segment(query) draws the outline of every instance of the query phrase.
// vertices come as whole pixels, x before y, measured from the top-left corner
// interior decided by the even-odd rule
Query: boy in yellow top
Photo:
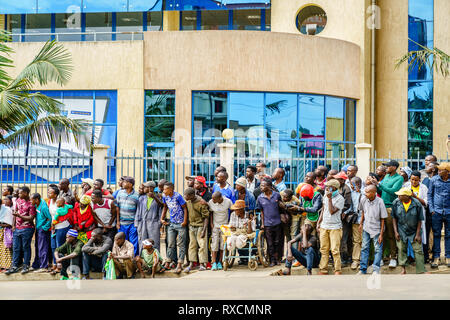
[[[199,271],[203,271],[206,270],[206,263],[208,262],[207,233],[207,228],[209,220],[209,212],[208,205],[203,201],[201,197],[196,195],[194,188],[189,187],[184,192],[184,199],[185,197],[188,212],[189,230],[189,250],[188,254],[189,258],[189,265],[183,272],[189,273],[193,266],[193,262],[200,262]]]

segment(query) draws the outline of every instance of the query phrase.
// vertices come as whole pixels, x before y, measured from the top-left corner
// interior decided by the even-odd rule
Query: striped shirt
[[[120,210],[120,223],[124,225],[128,225],[134,223],[134,220],[138,204],[139,204],[139,194],[133,189],[129,195],[123,188],[117,195],[116,202],[117,200],[117,206]]]
[[[111,206],[112,200],[110,199],[104,199],[104,201],[103,205],[94,204],[93,209],[98,218],[106,225],[108,224],[111,219],[112,216],[111,211]],[[115,226],[115,220],[111,226]]]

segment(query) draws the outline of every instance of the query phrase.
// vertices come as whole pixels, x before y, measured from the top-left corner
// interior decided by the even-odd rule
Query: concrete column
[[[109,148],[109,146],[105,145],[94,145],[93,148],[93,179],[100,179],[104,180],[106,186],[107,182],[107,152]]]
[[[165,11],[167,10],[163,11],[163,31],[179,31],[180,29],[180,11]]]
[[[234,152],[236,145],[231,143],[221,143],[217,145],[220,149],[220,165],[225,167],[229,176],[227,181],[232,185],[234,184]]]
[[[358,175],[364,182],[364,179],[368,176],[370,171],[371,171],[371,164],[370,160],[372,145],[366,143],[362,143],[360,144],[356,144],[356,164],[358,167]]]

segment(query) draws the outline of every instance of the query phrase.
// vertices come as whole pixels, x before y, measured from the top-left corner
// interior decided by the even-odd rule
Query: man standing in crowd
[[[81,260],[82,248],[83,244],[82,241],[77,239],[78,235],[77,231],[71,228],[67,233],[66,238],[66,242],[61,246],[55,249],[55,253],[54,254],[57,265],[60,270],[61,276],[61,280],[66,280],[69,278],[67,273],[67,269],[71,266],[76,266],[70,271],[76,273],[72,275],[74,280],[78,278],[79,280],[79,273],[81,264]]]
[[[136,270],[136,267],[134,263],[134,255],[135,249],[132,243],[126,240],[125,232],[118,232],[115,236],[113,248],[111,253],[108,259],[112,259],[115,267],[116,275],[117,279],[122,279],[125,274],[128,280],[133,277]]]
[[[117,227],[119,232],[123,232],[126,236],[126,240],[130,241],[134,245],[135,255],[138,255],[139,251],[138,233],[134,223],[136,213],[139,202],[139,194],[134,189],[135,180],[131,177],[124,177],[122,184],[122,189],[117,195]]]
[[[431,154],[432,155],[427,155],[424,160],[425,166],[425,168],[419,172],[421,172],[421,179],[425,179],[428,176],[427,169],[431,163],[437,163],[437,158],[436,156]]]
[[[434,162],[431,163],[429,163],[429,164],[425,169],[426,176],[423,180],[422,183],[427,186],[428,189],[432,178],[438,175],[438,164]]]
[[[262,193],[257,200],[257,205],[261,210],[261,229],[263,229],[266,238],[270,263],[271,268],[272,267],[279,264],[282,257],[279,256],[280,248],[283,237],[281,225],[281,219],[279,209],[279,201],[281,201],[281,197],[279,193],[272,190],[272,180],[266,179],[261,182],[261,189]]]
[[[178,253],[178,258],[176,272],[177,274],[181,273],[183,264],[185,257],[186,248],[185,241],[187,232],[186,228],[188,220],[188,216],[186,202],[180,194],[174,191],[174,186],[172,182],[166,182],[164,186],[164,193],[163,200],[164,206],[161,218],[161,223],[168,226],[167,237],[168,235],[168,254],[165,266],[165,270],[170,268],[170,263],[175,260],[177,251]],[[167,210],[170,212],[170,222],[167,222],[163,219],[166,215]]]
[[[382,181],[386,175],[386,170],[387,170],[386,166],[382,165],[381,165],[377,167],[376,170],[375,174],[379,177],[379,181]]]
[[[117,208],[112,199],[104,198],[102,192],[99,190],[94,190],[92,194],[93,212],[93,216],[96,221],[97,226],[103,228],[103,234],[108,237],[113,241],[114,237],[117,232],[116,225],[117,212]]]
[[[383,164],[386,168],[386,175],[380,183],[374,178],[371,179],[372,183],[381,191],[381,197],[385,204],[387,210],[388,216],[386,220],[386,234],[384,238],[384,242],[383,247],[389,244],[390,254],[390,260],[389,267],[394,269],[397,265],[397,259],[396,261],[397,252],[397,247],[395,242],[393,222],[392,215],[392,203],[397,197],[395,193],[400,190],[403,184],[403,177],[398,174],[397,171],[399,164],[396,160],[392,160],[388,162]]]
[[[316,176],[315,184],[321,188],[321,189],[325,189],[326,178],[328,170],[326,166],[322,166],[322,165],[316,168],[314,172],[315,172]]]
[[[207,186],[206,183],[206,179],[202,176],[198,176],[195,178],[194,185],[194,189],[196,190],[196,194],[200,196],[205,202],[209,202],[211,200],[212,196],[211,192],[209,191]]]
[[[259,183],[256,178],[257,169],[256,166],[250,165],[246,167],[246,175],[245,180],[246,178],[246,188],[249,192],[253,193],[255,189],[259,187]]]
[[[273,173],[272,178],[273,182],[273,186],[276,188],[278,192],[282,192],[283,191],[287,188],[283,180],[285,175],[285,170],[282,168],[276,168]]]
[[[124,180],[125,176],[121,176],[123,177],[120,177],[118,184],[119,188],[119,190],[118,188],[115,192],[114,190],[113,196],[115,200],[117,198],[117,194],[123,189],[122,186],[122,184]]]
[[[16,201],[14,208],[13,239],[13,263],[11,268],[6,271],[7,275],[18,272],[23,259],[23,267],[21,273],[24,274],[29,272],[31,256],[31,243],[34,232],[34,219],[36,215],[36,207],[31,202],[29,197],[30,191],[29,187],[24,186],[19,189],[19,197]]]
[[[360,258],[362,239],[362,234],[359,228],[360,224],[361,216],[361,212],[359,208],[359,204],[361,200],[362,196],[361,190],[362,188],[362,181],[358,176],[353,176],[351,183],[351,187],[352,207],[349,214],[347,216],[347,221],[350,225],[352,237],[352,260],[351,269],[356,270],[360,262]]]
[[[186,176],[185,179],[187,181],[186,184],[187,182],[187,187],[193,188],[194,186],[196,176]]]
[[[377,188],[373,185],[368,185],[365,189],[365,197],[362,198],[360,202],[359,208],[361,212],[361,220],[359,226],[359,230],[362,234],[362,244],[360,266],[359,274],[367,274],[370,247],[370,243],[373,242],[375,252],[373,266],[373,272],[379,274],[383,252],[383,239],[385,220],[388,216],[383,200],[377,196]]]
[[[340,247],[342,263],[345,265],[344,266],[351,263],[350,241],[352,229],[352,225],[348,221],[347,217],[351,213],[352,207],[352,194],[351,190],[347,184],[348,178],[346,174],[342,171],[336,175],[332,177],[340,183],[339,191],[344,199],[344,206],[342,210],[343,215],[342,218],[342,231],[343,233],[341,241],[341,249]]]
[[[105,273],[104,267],[106,263],[108,256],[108,251],[112,249],[113,242],[110,237],[103,234],[103,230],[100,228],[95,228],[91,234],[91,238],[82,248],[83,271],[84,279],[89,279],[89,273],[92,268],[93,271]]]
[[[322,275],[328,274],[328,266],[329,254],[330,248],[334,262],[335,275],[342,275],[341,268],[340,246],[342,235],[342,220],[341,216],[345,201],[341,194],[339,192],[340,183],[334,179],[326,181],[326,191],[323,202],[323,211],[319,218],[317,225],[317,233],[319,234],[321,258],[319,266],[320,271],[319,274]]]
[[[407,250],[408,245],[411,244],[413,249],[416,267],[416,273],[425,273],[424,258],[421,241],[422,241],[421,227],[424,219],[423,208],[420,202],[412,197],[412,190],[407,188],[403,188],[397,192],[398,198],[393,201],[392,206],[392,212],[394,231],[398,249],[398,260],[399,264],[402,268],[401,274],[406,274]]]
[[[257,171],[255,176],[257,180],[259,180],[260,183],[264,178],[270,178],[270,176],[269,175],[265,173],[266,168],[266,164],[262,162],[260,162],[256,164],[256,167]]]
[[[59,193],[58,198],[64,198],[64,199],[67,204],[74,205],[75,198],[74,197],[72,191],[69,187],[70,183],[69,179],[65,178],[63,178],[64,179],[61,179],[59,185],[58,183]]]
[[[446,162],[447,163],[441,163],[438,167],[438,176],[433,177],[430,182],[430,186],[428,192],[428,201],[429,209],[432,215],[433,245],[433,261],[431,266],[434,268],[438,268],[441,251],[441,235],[442,227],[445,226],[445,254],[447,267],[450,267],[450,190],[450,182],[449,177],[450,167],[450,163]]]
[[[114,199],[114,197],[110,194],[108,190],[104,189],[103,190],[104,182],[102,179],[97,179],[94,181],[93,188],[85,193],[87,195],[91,196],[94,190],[98,190],[102,192],[103,197],[110,199]]]
[[[219,171],[216,177],[216,183],[213,188],[212,192],[220,191],[222,194],[224,196],[231,200],[234,203],[236,199],[235,198],[233,189],[227,181],[228,177],[228,173],[225,171]]]
[[[35,244],[35,259],[31,268],[35,269],[35,272],[47,272],[48,267],[49,263],[50,241],[51,232],[50,229],[52,222],[52,218],[50,214],[49,209],[46,202],[42,200],[39,193],[34,193],[31,197],[31,203],[35,206],[36,210],[36,221]]]

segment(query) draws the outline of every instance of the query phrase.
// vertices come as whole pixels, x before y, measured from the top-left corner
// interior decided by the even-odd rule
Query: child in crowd
[[[136,264],[142,278],[145,278],[145,274],[144,271],[151,272],[151,277],[153,278],[155,277],[155,273],[159,272],[165,269],[161,269],[161,265],[163,260],[158,250],[154,247],[155,243],[153,239],[147,239],[142,242],[143,249],[140,255],[135,258]]]
[[[52,221],[52,236],[55,236],[55,230],[54,226],[59,223],[66,220],[70,217],[73,216],[72,210],[73,206],[65,203],[65,202],[64,198],[58,198],[56,201],[56,207],[57,205],[56,214]]]
[[[299,199],[295,196],[293,191],[290,189],[285,189],[280,193],[281,197],[280,207],[288,214],[291,216],[291,222],[290,229],[284,232],[288,242],[292,239],[299,233],[300,227],[303,221],[301,213],[299,210],[300,208],[300,203]]]
[[[300,191],[301,203],[301,207],[300,209],[306,217],[304,223],[309,224],[313,227],[312,235],[316,233],[316,228],[317,222],[319,218],[319,212],[322,207],[323,203],[323,198],[322,193],[317,188],[316,192],[313,187],[309,184],[304,184]]]

